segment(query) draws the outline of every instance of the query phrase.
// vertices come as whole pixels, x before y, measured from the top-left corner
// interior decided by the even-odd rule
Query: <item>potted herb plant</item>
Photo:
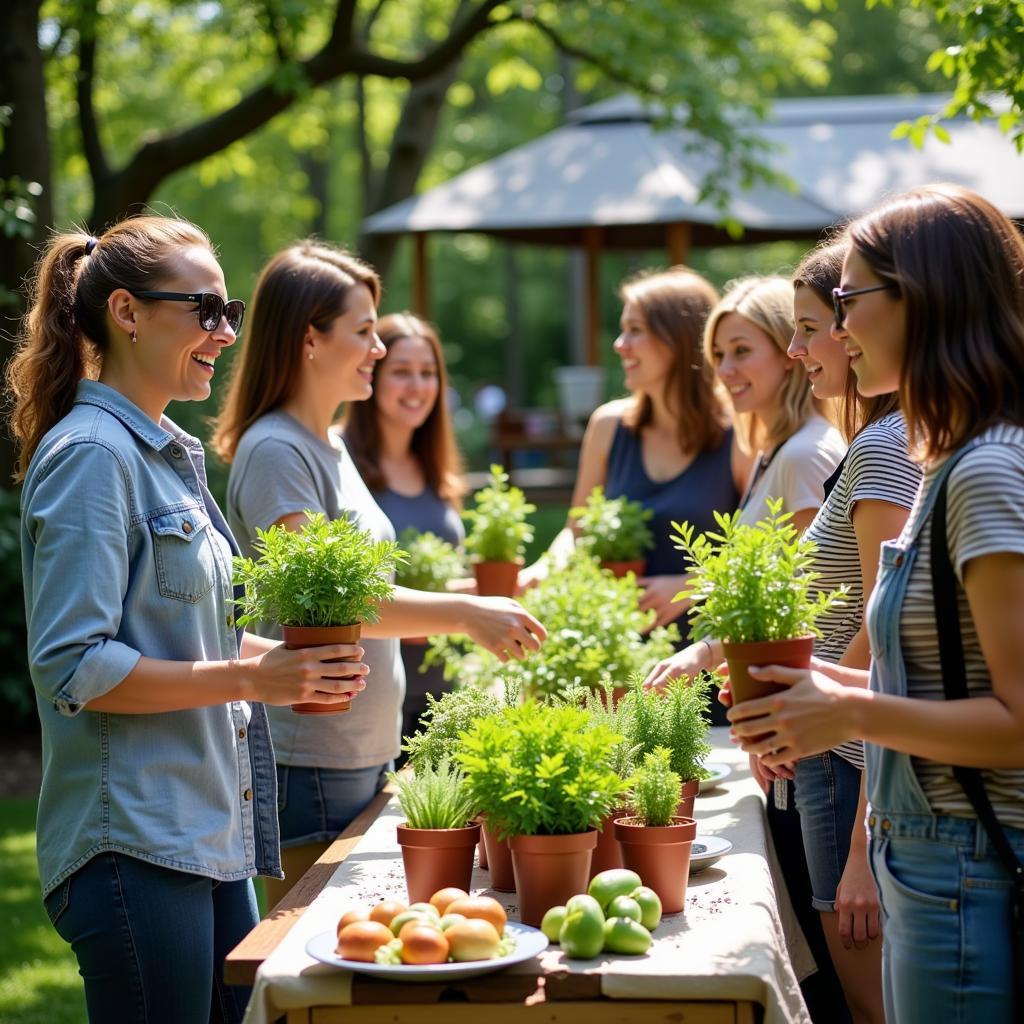
[[[402,854],[410,903],[428,902],[433,894],[442,888],[453,887],[466,891],[470,888],[474,853],[480,834],[480,825],[473,821],[474,807],[462,771],[446,757],[435,766],[424,760],[412,771],[392,772],[387,776],[397,789],[398,800],[406,820],[397,826],[397,835]]]
[[[322,513],[306,512],[307,522],[301,531],[291,531],[281,525],[258,531],[254,546],[256,558],[237,556],[234,561],[234,582],[244,588],[244,596],[237,601],[243,612],[238,621],[241,626],[252,622],[279,623],[284,643],[290,649],[321,646],[338,643],[353,644],[359,641],[362,624],[378,621],[380,604],[393,596],[391,580],[396,565],[405,557],[393,541],[376,541],[347,517],[329,520]],[[296,714],[334,714],[350,711],[350,702],[331,704],[305,702],[291,705]]]
[[[665,914],[681,912],[684,908],[692,844],[696,834],[696,821],[691,817],[683,817],[675,814],[681,779],[671,768],[671,754],[667,748],[660,747],[644,755],[642,764],[635,774],[629,803],[633,812],[632,816],[616,819],[614,826],[615,835],[621,847],[624,867],[639,874],[644,883],[658,894]]]
[[[817,545],[797,533],[789,513],[782,513],[782,499],[768,500],[769,515],[753,525],[739,523],[739,511],[729,515],[714,513],[720,532],[694,536],[693,525],[673,523],[675,546],[684,552],[690,565],[688,586],[677,596],[690,598],[693,609],[692,635],[720,639],[729,668],[733,700],[737,703],[785,689],[781,684],[752,680],[747,669],[752,665],[775,664],[799,668],[808,667],[817,630],[814,622],[821,614],[844,599],[845,587],[829,593],[819,592],[816,599],[810,596],[810,586],[818,576],[808,567]]]
[[[428,592],[446,592],[448,581],[465,576],[465,564],[463,556],[456,547],[429,531],[421,532],[410,526],[398,536],[398,545],[406,554],[406,561],[399,564],[396,570],[395,583],[401,586]],[[405,644],[426,644],[426,637],[403,638]]]
[[[602,726],[589,726],[585,710],[567,705],[546,705],[532,700],[476,722],[464,738],[458,754],[475,807],[487,814],[488,826],[509,840],[522,922],[538,926],[549,907],[566,903],[573,894],[585,892],[590,876],[591,855],[597,840],[596,827],[619,802],[626,787],[611,767],[611,754],[621,737]]]
[[[653,536],[646,524],[652,517],[652,511],[623,496],[612,499],[605,496],[603,487],[597,485],[586,499],[586,505],[570,509],[570,518],[576,521],[579,527],[581,544],[600,562],[602,568],[609,570],[618,578],[632,571],[636,577],[643,576],[646,568],[645,552],[653,546]]]
[[[509,476],[500,465],[490,465],[490,484],[474,494],[475,507],[464,512],[464,516],[470,526],[465,545],[473,555],[472,564],[479,594],[513,596],[526,547],[533,540],[533,527],[527,520],[528,515],[537,510],[536,506],[527,502],[521,489],[509,485]]]

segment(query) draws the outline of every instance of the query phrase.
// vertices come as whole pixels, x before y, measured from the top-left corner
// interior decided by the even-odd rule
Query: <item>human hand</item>
[[[466,617],[465,631],[476,643],[492,652],[504,663],[511,657],[521,661],[532,651],[538,651],[547,634],[542,624],[530,614],[514,599],[503,597],[471,597],[472,605]]]
[[[516,589],[516,594],[521,594],[537,584],[549,575],[549,567],[547,558],[543,556],[535,562],[521,569],[518,574]]]
[[[365,652],[360,645],[338,644],[290,650],[282,644],[245,661],[249,668],[254,700],[270,705],[280,706],[296,703],[313,702],[327,705],[344,703],[364,689],[369,667],[360,661]]]
[[[710,647],[708,643],[702,640],[691,645],[667,658],[660,661],[651,669],[643,684],[645,688],[662,689],[673,679],[683,676],[693,678],[703,669],[709,669]]]
[[[687,611],[691,603],[688,599],[674,602],[675,597],[684,587],[688,578],[684,575],[660,575],[639,577],[636,583],[644,589],[639,602],[640,609],[646,611],[651,610],[655,611],[655,619],[647,630],[666,625],[674,621]]]
[[[877,887],[868,863],[866,848],[853,846],[850,851],[836,894],[836,912],[838,916],[838,931],[843,947],[862,949],[881,936],[880,903]]]

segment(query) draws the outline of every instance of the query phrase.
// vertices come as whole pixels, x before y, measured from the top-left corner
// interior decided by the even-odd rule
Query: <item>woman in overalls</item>
[[[851,225],[849,251],[834,300],[862,395],[898,389],[912,447],[924,464],[924,483],[901,537],[883,546],[880,573],[867,613],[873,660],[868,690],[864,674],[815,661],[810,672],[763,666],[760,677],[793,685],[784,694],[740,705],[729,713],[740,743],[771,765],[789,762],[857,737],[867,740],[870,852],[884,911],[883,985],[888,1019],[899,1024],[942,1021],[998,1023],[1021,1019],[1021,935],[1012,911],[1021,898],[1019,862],[1024,855],[1024,476],[1024,242],[1017,228],[984,198],[956,186],[933,186],[895,198]],[[996,820],[986,824],[984,800],[967,796],[973,768]]]

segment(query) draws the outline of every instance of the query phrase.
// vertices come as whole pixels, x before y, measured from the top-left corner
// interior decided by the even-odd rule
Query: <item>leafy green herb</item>
[[[490,468],[490,484],[474,494],[475,508],[466,510],[463,514],[470,527],[465,546],[481,561],[514,561],[523,557],[526,547],[533,539],[533,526],[527,522],[527,516],[536,510],[536,506],[527,502],[521,489],[509,485],[509,476],[500,465],[492,464]]]
[[[451,756],[457,751],[461,738],[477,720],[498,713],[504,704],[491,693],[473,686],[461,686],[437,698],[428,693],[426,697],[427,707],[420,720],[420,729],[410,737],[406,737],[403,749],[408,755],[409,763],[415,768],[425,765],[437,765],[445,758]],[[505,703],[515,704],[515,697]]]
[[[646,524],[654,514],[640,504],[623,496],[613,499],[605,497],[603,486],[596,486],[587,498],[585,506],[571,508],[569,516],[580,524],[580,542],[600,561],[631,561],[644,558],[644,552],[654,546],[653,536]]]
[[[448,581],[465,575],[465,566],[463,557],[455,547],[431,532],[420,532],[410,527],[399,535],[398,544],[406,553],[408,560],[397,568],[395,584],[423,591],[444,592]]]
[[[623,739],[603,726],[590,724],[585,710],[567,705],[554,706],[528,701],[520,706],[503,709],[499,714],[476,721],[463,740],[457,759],[464,769],[475,808],[487,816],[488,825],[501,835],[574,834],[596,826],[618,805],[626,786],[611,768],[612,749]]]
[[[450,829],[466,827],[476,813],[462,770],[447,758],[443,758],[436,767],[428,763],[422,763],[412,772],[389,772],[388,779],[396,786],[398,799],[408,827],[414,829]]]
[[[393,541],[376,541],[346,516],[333,520],[307,510],[307,523],[301,531],[291,531],[280,525],[257,531],[256,558],[236,557],[234,561],[235,583],[244,587],[245,597],[234,602],[244,609],[238,623],[271,622],[289,626],[330,626],[377,622],[380,604],[393,596],[390,578],[397,564],[405,557]]]
[[[641,766],[633,777],[629,805],[638,819],[648,827],[669,826],[678,806],[681,782],[680,776],[671,769],[671,752],[662,746],[645,755]]]
[[[819,592],[816,600],[810,597],[810,588],[819,575],[810,569],[816,543],[799,535],[791,521],[791,513],[782,513],[782,499],[768,500],[769,516],[753,525],[739,523],[739,510],[731,515],[714,512],[720,530],[695,537],[693,525],[673,523],[675,546],[685,553],[691,567],[687,586],[675,599],[690,598],[694,608],[692,635],[734,642],[792,639],[810,634],[821,635],[814,622],[823,613],[844,600],[846,587],[830,593]]]

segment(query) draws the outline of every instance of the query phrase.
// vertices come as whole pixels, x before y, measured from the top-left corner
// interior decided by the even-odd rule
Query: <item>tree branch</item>
[[[79,27],[79,67],[76,82],[76,94],[79,124],[82,137],[83,149],[93,182],[102,181],[110,175],[110,169],[101,141],[94,104],[94,97],[97,13],[96,0],[88,0],[83,6]]]

